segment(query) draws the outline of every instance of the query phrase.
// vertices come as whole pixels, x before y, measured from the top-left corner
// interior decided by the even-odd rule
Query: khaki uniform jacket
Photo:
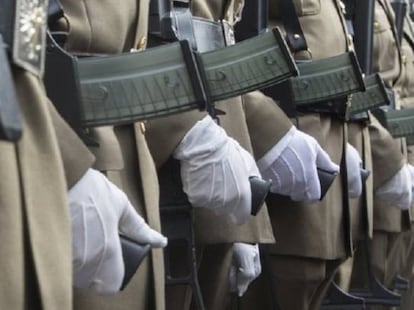
[[[120,2],[112,0],[62,0],[65,16],[60,22],[60,27],[69,32],[67,48],[70,52],[80,54],[110,54],[128,51],[132,48],[141,49],[145,48],[147,29],[149,4],[148,0],[124,0]],[[131,125],[99,128],[92,131],[93,138],[101,145],[97,148],[91,148],[97,159],[95,166],[98,170],[105,171],[110,179],[124,190],[137,210],[146,220],[151,227],[160,231],[158,182],[155,168],[144,137],[145,127],[141,122]],[[162,250],[153,250],[150,259],[145,260],[127,288],[123,292],[110,296],[97,296],[85,291],[77,290],[74,301],[76,309],[164,309],[164,272]]]
[[[408,14],[405,19],[404,30],[404,36],[402,42],[401,50],[402,54],[402,71],[400,77],[400,83],[401,87],[400,91],[401,107],[404,108],[414,108],[414,76],[413,72],[414,68],[414,25]],[[407,145],[407,160],[409,164],[414,165],[414,145]],[[414,221],[414,211],[411,207],[410,214],[411,221]]]
[[[72,309],[72,267],[70,219],[66,197],[67,187],[73,185],[92,164],[93,158],[77,137],[61,119],[48,101],[41,80],[28,72],[14,68],[13,76],[23,121],[23,137],[16,143],[0,141],[2,159],[0,163],[0,240],[2,244],[2,254],[0,259],[1,271],[0,309],[61,309],[68,310]]]
[[[350,206],[352,237],[353,241],[358,240],[368,237],[372,238],[373,232],[373,177],[369,177],[364,185],[365,187],[361,196],[355,199],[349,198]],[[370,139],[368,127],[366,121],[354,122],[348,122],[348,142],[357,149],[361,157],[363,164],[363,168],[372,173],[372,156]]]
[[[398,47],[394,29],[392,25],[394,16],[389,1],[385,0],[377,0],[375,6],[373,68],[374,72],[379,72],[387,87],[393,88],[396,93],[397,105],[399,105],[398,90],[399,89],[398,82],[401,72],[401,53]],[[374,190],[383,184],[399,171],[405,162],[404,159],[402,141],[394,140],[384,128],[373,119],[370,125],[369,124],[373,162],[373,174]],[[406,220],[400,210],[391,206],[382,204],[381,201],[376,201],[374,195],[374,229],[379,230],[393,232],[398,232],[402,230]]]
[[[275,254],[290,255],[323,259],[336,259],[344,257],[351,252],[351,233],[349,224],[344,220],[349,217],[349,208],[343,204],[343,196],[341,178],[338,176],[323,201],[311,204],[300,202],[294,202],[289,199],[275,199],[268,203],[273,227],[278,242],[272,247],[271,252]],[[293,0],[310,52],[301,52],[294,56],[298,58],[307,58],[320,59],[340,54],[348,51],[348,46],[345,25],[338,1],[333,0],[325,1],[313,0],[299,1]],[[297,117],[296,124],[298,128],[314,137],[335,163],[339,164],[343,155],[343,151],[346,140],[346,129],[344,123],[336,118],[325,115],[312,113]],[[270,25],[283,28],[281,20],[278,0],[271,0],[270,5]]]
[[[268,243],[275,242],[266,207],[261,212],[243,225],[235,225],[224,219],[215,215],[210,210],[200,209],[195,209],[195,231],[196,241],[204,244],[209,243],[253,242]],[[154,157],[157,166],[161,167],[171,155],[186,133],[198,120],[205,116],[205,112],[193,111],[175,116],[168,117],[148,122],[147,127],[147,138],[151,152]],[[226,115],[220,116],[220,124],[226,131],[228,135],[234,138],[248,151],[252,151],[251,144],[246,123],[246,112],[243,108],[241,96],[215,103],[217,108],[226,112]],[[224,19],[232,24],[239,10],[239,2],[222,0],[204,1],[197,0],[190,2],[192,12],[194,16],[216,21]],[[286,119],[283,113],[279,111],[278,119],[282,120],[277,127],[277,132],[287,132],[291,125]]]

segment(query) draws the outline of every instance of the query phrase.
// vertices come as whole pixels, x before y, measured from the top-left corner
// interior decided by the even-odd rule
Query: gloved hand
[[[187,195],[190,203],[195,207],[207,208],[219,215],[227,215],[232,222],[239,224],[246,222],[250,215],[251,209],[251,193],[249,177],[260,175],[253,157],[233,139],[227,136],[224,130],[214,122],[210,116],[206,116],[203,120],[197,122],[185,136],[173,154],[175,158],[181,161],[181,177],[184,191]]]
[[[361,176],[362,160],[358,152],[351,144],[347,143],[346,150],[346,162],[347,172],[348,186],[349,194],[350,198],[355,198],[359,197],[362,193],[362,181]]]
[[[414,202],[414,166],[410,164],[408,164],[409,172],[410,172],[411,182],[411,187],[412,185],[411,190],[412,194],[411,207],[413,206]]]
[[[408,165],[404,165],[392,178],[378,188],[375,192],[375,199],[381,201],[382,204],[386,204],[390,206],[399,208],[403,210],[406,210],[410,208],[412,199],[412,185],[413,183],[411,177],[410,169]]]
[[[317,167],[321,168],[327,171],[339,172],[339,166],[331,161],[330,157],[320,146],[314,138],[298,130],[293,126],[279,142],[258,161],[258,167],[264,179],[272,179],[272,183],[271,192],[288,196],[295,201],[315,201],[319,199],[321,195],[320,183],[317,172]]]
[[[250,283],[260,275],[261,271],[260,255],[258,245],[253,245],[241,243],[233,243],[233,263],[230,270],[229,280],[230,282],[230,288],[232,292],[237,292],[238,296],[242,296],[246,292],[248,287]]]
[[[133,240],[142,243],[148,243],[154,247],[166,247],[167,239],[159,233],[149,227],[142,218],[135,210],[124,193],[107,179],[104,175],[90,168],[79,181],[70,189],[68,194],[72,225],[73,269],[75,287],[92,289],[101,294],[116,293],[120,288],[124,275],[124,266],[122,255],[119,232]]]

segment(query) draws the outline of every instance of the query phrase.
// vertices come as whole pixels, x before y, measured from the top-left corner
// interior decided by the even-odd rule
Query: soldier
[[[211,206],[212,204],[205,192],[193,186],[191,180],[197,179],[200,174],[194,167],[199,167],[206,171],[206,159],[213,158],[220,165],[225,162],[228,167],[236,167],[237,161],[243,163],[237,169],[240,176],[234,179],[240,182],[238,186],[246,186],[247,177],[258,172],[251,158],[208,117],[199,112],[190,112],[172,118],[148,122],[146,134],[156,163],[159,167],[172,154],[183,162],[182,173],[184,188],[194,206]],[[104,11],[111,20],[107,25],[117,25],[124,30],[124,35],[119,35],[119,31],[113,32],[93,22],[99,20],[98,15],[89,17],[85,10],[91,3],[84,7],[77,3],[64,0],[63,5],[65,10],[67,26],[62,19],[59,29],[70,30],[67,47],[70,51],[82,53],[116,52],[130,49],[132,41],[145,44],[147,2],[140,2],[138,10],[135,2],[119,6],[108,1],[94,6],[94,12]],[[212,283],[223,283],[228,286],[228,273],[231,264],[231,246],[229,242],[235,241],[254,242],[273,242],[273,237],[266,221],[266,211],[262,212],[257,220],[239,228],[233,227],[229,229],[232,224],[206,210],[200,210],[199,218],[203,218],[196,227],[198,237],[204,244],[223,242],[228,244],[216,247],[223,254],[214,258],[221,266],[227,264],[226,273],[217,274],[226,280]],[[328,169],[335,171],[337,168],[313,140],[292,130],[289,122],[275,105],[271,103],[275,119],[280,119],[279,123],[273,123],[275,135],[275,139],[280,139],[290,130],[287,141],[296,141],[296,145],[301,145],[300,141],[308,141],[304,153],[308,149],[312,150],[313,169],[305,170],[303,179],[316,180],[316,162]],[[132,305],[146,308],[152,304],[145,301],[146,293],[138,294],[137,289],[146,290],[145,271],[140,284],[138,276],[124,293],[108,298],[93,298],[84,292],[75,299],[75,303],[78,307],[87,306],[122,308]],[[111,136],[111,128],[95,130],[95,138],[102,145],[96,153],[98,159],[97,168],[101,162],[100,169],[107,171],[111,178],[125,180],[125,188],[130,197],[135,197],[133,193],[140,185],[129,183],[133,176],[125,177],[133,172],[137,164],[135,158],[129,159],[127,168],[120,172],[113,172],[119,165],[109,161],[110,157],[106,147],[112,148],[118,144],[107,143]],[[249,208],[240,208],[240,205],[249,206],[250,191],[236,191],[224,192],[216,189],[218,198],[224,198],[223,208],[230,205],[234,196],[241,195],[238,211],[232,206],[229,210],[234,213],[233,218],[237,221],[243,221]],[[134,130],[127,126],[115,128],[115,132],[120,143],[125,161],[129,156],[134,139],[133,134],[137,141],[142,137],[141,126],[136,125]],[[247,147],[249,143],[244,124],[237,123],[224,116],[221,120],[223,125]],[[221,107],[236,119],[244,119],[243,112],[240,108],[240,99],[235,98],[231,104]],[[317,199],[321,194],[317,182],[311,189],[299,191],[295,198]],[[250,256],[257,261],[257,247],[236,247],[236,253],[243,257]],[[207,18],[218,13],[211,8],[205,10],[203,2],[192,4],[195,13],[199,7],[200,16]],[[230,3],[225,14],[229,21],[236,20],[238,3]],[[291,194],[305,187],[302,183],[292,184],[281,192]],[[221,299],[207,298],[213,310],[216,304],[226,305]],[[246,281],[237,282],[239,293],[243,293],[246,286]],[[84,26],[88,19],[92,20],[93,31],[89,32]],[[213,221],[218,229],[211,231],[205,225],[210,225]],[[163,301],[157,297],[156,307],[163,308]],[[155,290],[158,296],[162,295],[162,287]],[[202,175],[206,180],[213,175],[207,173]],[[136,14],[139,10],[139,23],[136,23]],[[138,26],[138,32],[134,35],[134,26]],[[194,145],[201,148],[195,154]],[[229,161],[227,155],[232,155],[233,160]],[[208,134],[216,138],[208,139]],[[213,149],[208,145],[217,145]],[[289,150],[295,149],[294,144]],[[223,256],[230,259],[222,260]],[[248,277],[247,284],[252,278]],[[245,164],[246,168],[240,170]],[[285,145],[290,143],[285,140]],[[258,265],[254,263],[256,269]]]
[[[106,193],[98,192],[102,199],[97,203],[88,202],[88,207],[95,208],[106,215],[101,224],[107,229],[110,225],[113,231],[107,231],[107,236],[112,241],[95,240],[88,234],[83,235],[83,242],[97,248],[108,247],[119,242],[118,226],[121,215],[128,224],[130,229],[141,228],[145,235],[160,237],[157,233],[149,233],[148,227],[136,213],[131,213],[129,204],[118,205],[119,194],[103,176],[90,169],[94,159],[80,140],[56,112],[46,96],[41,79],[43,67],[47,2],[34,2],[12,3],[8,11],[4,5],[0,15],[0,23],[2,79],[1,94],[6,95],[4,103],[9,105],[8,112],[14,123],[10,128],[7,122],[3,123],[4,135],[10,141],[1,141],[1,147],[3,152],[2,173],[5,173],[1,187],[2,223],[2,237],[7,255],[3,259],[2,277],[5,281],[0,300],[3,308],[16,309],[72,309],[71,218],[73,231],[77,232],[86,226],[92,226],[97,214],[89,214],[80,224],[68,213],[67,188],[71,191],[87,191],[90,197],[96,197],[98,191],[91,186],[90,179],[104,183],[107,187]],[[98,257],[104,262],[109,258],[99,251],[93,253],[83,253],[83,269],[74,271],[74,280],[77,286],[84,280],[89,284],[102,275],[116,275],[116,282],[120,284],[124,271],[113,272],[106,266],[101,266],[95,275],[89,263]],[[101,283],[100,287],[93,287],[98,291],[105,291],[115,285],[100,277]],[[118,260],[117,266],[123,270],[120,250],[106,252]],[[71,195],[70,208],[80,202],[81,196]],[[108,204],[111,200],[111,207],[118,206],[117,214],[109,212]],[[80,247],[79,239],[74,238],[74,247]],[[76,249],[73,257],[75,261],[80,258]],[[18,29],[12,37],[13,29]],[[7,60],[6,51],[11,56]],[[23,131],[20,138],[19,129]]]
[[[413,102],[413,95],[414,77],[412,73],[414,56],[414,27],[409,16],[410,10],[407,10],[407,14],[404,19],[403,39],[401,43],[402,61],[401,88],[400,92],[401,106],[403,108],[410,108],[414,107]],[[403,294],[401,309],[407,310],[413,308],[414,295],[413,286],[414,285],[413,278],[414,249],[413,226],[413,218],[411,215],[411,229],[404,233],[403,243],[401,249],[403,267],[400,271],[400,275],[409,281],[409,290]],[[414,182],[413,166],[414,162],[413,153],[413,148],[410,136],[406,138],[407,146],[407,160],[409,164],[412,180]],[[411,206],[410,214],[412,214],[412,208]]]
[[[319,182],[316,175],[317,165],[331,171],[338,171],[337,165],[333,164],[314,139],[294,128],[283,113],[271,99],[258,92],[254,92],[244,96],[216,103],[214,107],[226,113],[219,116],[220,125],[246,149],[251,150],[250,143],[256,144],[255,158],[259,158],[268,153],[267,160],[263,160],[261,171],[266,173],[265,178],[271,177],[275,182],[272,191],[292,197],[296,200],[317,200],[321,194]],[[245,260],[250,261],[251,273],[256,275],[257,255],[251,255],[249,250],[239,255],[240,246],[231,247],[232,242],[268,243],[273,241],[266,217],[259,217],[241,226],[237,227],[205,210],[197,209],[195,227],[196,237],[203,251],[199,272],[203,295],[208,309],[225,309],[229,307],[228,276],[231,265],[232,249],[236,251],[233,269],[240,269],[236,263]],[[168,119],[161,119],[149,122],[147,126],[147,138],[157,166],[162,166],[171,154],[187,166],[180,147],[173,151],[179,141],[196,141],[193,130],[186,133],[180,127],[190,121],[192,116],[182,114],[179,118],[175,116]],[[240,1],[223,2],[219,1],[191,1],[190,8],[195,20],[207,24],[220,26],[221,19],[227,24],[234,25],[241,13]],[[180,292],[171,290],[167,297],[167,305],[179,309],[187,308],[188,302],[184,297],[179,298]],[[186,193],[190,188],[186,187],[186,175],[190,173],[182,168],[181,172]],[[188,144],[186,153],[198,152],[194,144]],[[238,295],[244,294],[246,285],[238,285]],[[203,47],[209,44],[208,36],[204,33]],[[194,34],[203,33],[195,24]],[[195,126],[204,126],[207,121],[204,119]],[[202,176],[196,176],[195,172],[190,176],[193,181]],[[273,137],[267,141],[262,139],[267,135]],[[246,277],[241,273],[239,279]],[[197,172],[197,165],[192,169]],[[198,206],[195,200],[192,205]],[[214,223],[214,229],[209,229]]]
[[[387,287],[391,288],[394,280],[398,274],[401,267],[399,251],[402,236],[401,232],[408,228],[409,219],[407,211],[400,211],[408,209],[411,203],[411,178],[409,170],[403,155],[404,151],[403,141],[392,140],[390,135],[376,120],[372,119],[370,127],[370,133],[373,162],[374,204],[374,233],[371,248],[372,265],[375,274]],[[396,108],[400,107],[400,92],[402,73],[401,51],[398,46],[398,41],[393,23],[394,15],[389,1],[376,1],[375,10],[374,35],[374,47],[373,68],[375,72],[379,72],[387,87],[394,91]],[[389,165],[384,165],[385,160]],[[395,150],[387,154],[391,150]]]
[[[157,165],[174,151],[181,160],[186,163],[188,179],[192,181],[198,175],[190,169],[195,165],[202,169],[204,181],[215,176],[208,169],[208,160],[215,160],[219,168],[224,167],[224,171],[220,170],[224,186],[233,187],[226,192],[219,187],[215,188],[214,198],[221,203],[219,212],[232,215],[233,220],[243,222],[250,211],[250,190],[248,186],[248,176],[258,174],[253,158],[245,151],[208,117],[201,112],[179,114],[174,118],[176,122],[170,128],[168,122],[161,119],[157,128],[157,121],[147,123],[146,133],[144,124],[138,124],[108,128],[99,128],[92,130],[92,138],[99,143],[99,148],[92,148],[97,158],[95,168],[106,172],[110,179],[122,187],[141,214],[145,214],[151,225],[159,228],[158,194],[153,165],[144,138],[144,132],[151,142],[151,136],[155,135],[162,150],[153,152]],[[67,0],[62,2],[65,15],[53,28],[57,30],[69,31],[66,47],[70,52],[83,54],[116,53],[133,49],[139,50],[145,48],[147,32],[148,1],[133,1],[125,2],[120,5],[114,1],[99,2],[91,1],[81,3]],[[85,290],[76,290],[74,303],[76,308],[119,309],[135,308],[140,309],[165,309],[164,292],[163,266],[161,261],[160,252],[152,252],[152,259],[143,263],[128,287],[122,292],[113,296],[98,297]],[[186,192],[195,205],[202,203],[205,208],[217,208],[214,200],[206,196],[206,191],[192,187]],[[266,213],[262,212],[261,217],[265,224],[263,230],[252,232],[252,238],[245,241],[256,241],[256,234],[268,242],[272,242],[273,238],[265,221]],[[200,154],[191,154],[193,143],[199,147]],[[248,247],[247,252],[253,252],[257,258],[256,247]],[[106,17],[104,26],[99,22],[103,13]],[[236,172],[235,177],[228,180],[229,172]],[[158,128],[168,135],[155,134]],[[238,251],[244,254],[246,246]],[[208,147],[216,143],[215,149]],[[115,24],[118,31],[112,31]],[[187,139],[181,139],[188,132]],[[193,183],[182,182],[188,186]],[[176,132],[177,136],[169,135]],[[87,10],[92,7],[92,11]]]
[[[342,176],[337,178],[323,200],[317,203],[306,201],[300,202],[280,197],[267,199],[273,227],[277,241],[275,245],[269,248],[267,267],[262,278],[263,282],[257,284],[260,297],[252,291],[252,297],[247,295],[245,309],[250,309],[254,303],[260,303],[260,309],[272,308],[276,302],[281,309],[319,309],[323,297],[338,267],[353,250],[350,242],[351,228],[345,220],[350,212],[348,202],[348,191],[341,188],[348,184],[350,194],[357,198],[361,193],[362,186],[359,174],[361,159],[355,149],[346,144],[347,138],[345,125],[343,116],[327,109],[321,113],[322,105],[306,112],[297,112],[293,121],[297,128],[315,137],[334,162],[341,165]],[[300,61],[313,60],[334,56],[345,52],[350,49],[341,9],[337,1],[292,1],[293,10],[286,11],[286,4],[281,1],[271,1],[269,11],[270,25],[283,27],[289,36],[297,41],[301,40],[307,42],[307,48],[293,51],[295,59]],[[292,31],[291,27],[294,19],[298,20],[302,33]],[[256,152],[255,142],[260,140],[253,140],[253,145]],[[345,180],[346,171],[351,172]],[[269,134],[263,140],[272,138]]]

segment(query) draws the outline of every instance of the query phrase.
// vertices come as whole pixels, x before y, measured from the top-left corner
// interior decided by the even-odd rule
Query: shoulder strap
[[[148,27],[149,5],[149,0],[139,0],[137,1],[138,13],[136,28],[135,37],[133,48],[138,49],[136,50],[144,49],[146,48],[147,38]]]
[[[294,5],[293,0],[280,0],[280,6],[282,21],[284,25],[286,33],[286,39],[289,46],[292,52],[304,51],[308,49],[306,39],[302,30],[296,10]]]

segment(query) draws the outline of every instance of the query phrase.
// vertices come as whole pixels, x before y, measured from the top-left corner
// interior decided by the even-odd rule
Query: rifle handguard
[[[270,190],[271,184],[272,184],[271,180],[264,180],[258,177],[252,176],[254,177],[249,177],[249,179],[251,190],[252,195],[251,204],[251,215],[256,216],[259,212],[263,206],[266,198]]]
[[[125,269],[125,273],[123,281],[120,290],[123,290],[128,284],[143,260],[148,254],[151,248],[150,244],[140,244],[127,238],[123,236],[120,236],[122,252]]]

